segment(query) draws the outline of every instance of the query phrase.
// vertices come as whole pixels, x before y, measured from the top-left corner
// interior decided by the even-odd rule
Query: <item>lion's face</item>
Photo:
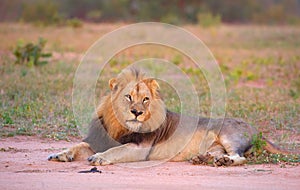
[[[135,81],[131,81],[128,83],[119,84],[117,79],[110,79],[110,86],[112,90],[111,95],[113,106],[114,113],[120,124],[125,127],[131,131],[136,132],[148,132],[152,131],[156,129],[161,125],[165,118],[166,112],[164,103],[158,95],[158,89],[159,87],[157,83],[154,79],[144,79],[137,82]]]

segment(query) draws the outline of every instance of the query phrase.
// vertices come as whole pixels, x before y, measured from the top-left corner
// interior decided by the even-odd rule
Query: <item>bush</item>
[[[26,22],[32,22],[38,25],[45,25],[58,24],[55,22],[57,22],[61,19],[57,19],[60,17],[58,13],[58,5],[54,2],[50,0],[41,0],[43,1],[38,1],[34,3],[32,3],[28,2],[24,4],[24,8],[22,14],[22,20],[24,20]]]
[[[43,49],[46,44],[46,40],[42,38],[40,38],[37,44],[29,43],[28,43],[25,45],[24,46],[22,42],[18,42],[17,47],[14,49],[13,54],[15,55],[16,59],[16,64],[27,64],[28,66],[41,65],[43,65],[49,63],[45,60],[40,61],[40,58],[48,58],[52,56],[52,54],[50,53],[43,53]]]
[[[252,145],[252,149],[254,153],[255,157],[256,156],[260,155],[263,151],[263,150],[266,145],[266,141],[263,139],[262,132],[258,133],[257,135],[253,135],[251,143]]]
[[[180,20],[178,16],[174,14],[169,14],[161,18],[161,22],[175,25],[179,25],[180,24]]]
[[[207,27],[218,26],[221,24],[221,16],[219,15],[215,15],[215,17],[212,13],[208,12],[203,12],[205,13],[198,13],[197,16],[197,20],[199,25],[203,27]]]
[[[67,26],[69,26],[75,28],[81,28],[83,25],[82,21],[80,19],[74,18],[72,19],[70,19],[66,21]]]
[[[93,11],[89,11],[87,14],[86,18],[90,21],[92,21],[97,22],[101,20],[102,13],[101,10],[91,10]]]
[[[83,26],[83,25],[82,21],[77,18],[66,19],[66,17],[59,13],[59,5],[57,2],[50,0],[39,0],[41,1],[37,1],[34,3],[30,3],[28,2],[24,4],[24,8],[22,14],[21,20],[28,22],[33,23],[38,26],[47,26],[51,25],[62,26],[69,26],[74,28],[78,28]],[[94,12],[92,16],[97,16]]]

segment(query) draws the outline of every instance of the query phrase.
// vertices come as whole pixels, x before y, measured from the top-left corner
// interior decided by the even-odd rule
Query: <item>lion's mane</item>
[[[123,126],[117,117],[117,113],[119,110],[119,106],[116,100],[124,97],[119,97],[119,91],[126,87],[126,85],[133,81],[137,83],[143,80],[147,86],[152,94],[153,100],[150,105],[151,115],[150,119],[144,122],[143,127],[149,129],[153,131],[161,126],[166,119],[166,115],[167,111],[166,110],[165,105],[160,95],[158,87],[153,85],[145,74],[139,70],[135,68],[124,69],[115,79],[112,79],[116,85],[110,85],[112,91],[109,95],[105,96],[100,103],[97,109],[97,117],[103,119],[104,126],[109,136],[115,140],[120,141],[122,137],[127,136],[133,133]],[[112,95],[115,90],[116,95],[114,96]]]

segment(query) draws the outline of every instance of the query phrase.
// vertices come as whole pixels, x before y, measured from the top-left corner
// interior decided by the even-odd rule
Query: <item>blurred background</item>
[[[84,0],[86,1],[78,0],[1,0],[0,5],[0,21],[11,21],[34,22],[45,25],[54,24],[62,24],[65,20],[72,19],[77,19],[92,22],[125,22],[156,21],[174,24],[182,24],[202,22],[209,22],[209,20],[220,21],[227,23],[243,23],[278,24],[299,24],[300,12],[300,0],[221,0],[151,0]]]

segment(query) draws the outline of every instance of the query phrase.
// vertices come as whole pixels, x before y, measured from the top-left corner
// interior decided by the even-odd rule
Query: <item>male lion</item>
[[[180,146],[182,146],[181,141],[185,134],[176,138],[167,146],[162,146],[166,141],[171,138],[178,127],[181,115],[170,111],[166,109],[163,101],[160,96],[158,83],[153,79],[144,77],[146,76],[136,69],[132,68],[122,71],[117,78],[110,79],[109,84],[111,91],[109,95],[103,98],[95,116],[91,123],[88,135],[82,142],[64,151],[49,156],[47,160],[68,162],[88,156],[88,161],[93,165],[104,165],[116,163],[168,159],[175,152],[176,154],[170,161],[182,161],[189,160],[193,158],[205,162],[211,159],[216,166],[227,165],[238,165],[246,163],[245,153],[251,150],[252,136],[259,133],[255,128],[244,122],[236,119],[212,119],[199,117],[198,124],[195,131],[186,131],[194,133],[191,139],[185,147],[181,151],[176,153]],[[265,149],[273,153],[289,153],[266,140],[267,145]],[[201,141],[209,139],[209,146],[203,155],[198,156]],[[209,121],[212,125],[208,128]]]

